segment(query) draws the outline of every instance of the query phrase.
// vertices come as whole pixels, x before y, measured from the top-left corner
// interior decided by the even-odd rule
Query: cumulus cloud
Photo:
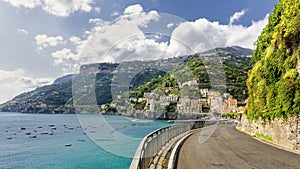
[[[77,11],[80,11],[89,12],[92,10],[92,6],[93,0],[44,0],[2,0],[9,3],[13,6],[18,8],[23,7],[31,9],[36,7],[40,7],[45,11],[50,14],[57,15],[55,16],[65,17]],[[100,8],[95,8],[95,10],[100,12]]]
[[[120,15],[118,11],[114,11],[111,15],[112,16],[116,16]]]
[[[95,7],[94,10],[98,13],[100,13],[101,12],[101,8],[99,7]]]
[[[246,9],[242,9],[244,10],[234,13],[234,15],[230,17],[230,21],[229,25],[231,25],[236,21],[237,21],[243,16],[244,16],[247,11]]]
[[[98,56],[98,63],[101,59],[109,61],[119,61],[119,59],[115,58],[114,59],[104,56],[105,52],[114,46],[117,48],[123,46],[118,42],[122,42],[122,44],[126,44],[122,49],[120,48],[113,52],[122,52],[126,53],[133,50],[139,48],[131,48],[132,44],[146,44],[140,40],[144,39],[145,41],[145,36],[139,27],[146,27],[149,22],[154,20],[158,20],[159,16],[156,11],[144,12],[142,7],[139,5],[133,5],[128,7],[124,11],[123,15],[119,16],[116,21],[112,23],[94,27],[89,33],[89,38],[83,52],[82,57],[87,56]],[[147,43],[151,43],[148,40]]]
[[[37,6],[41,5],[41,1],[39,0],[3,0],[4,2],[8,2],[13,6],[18,8],[21,7],[29,8],[31,9],[36,7]]]
[[[18,93],[22,93],[33,89],[39,86],[49,84],[53,82],[53,78],[34,78],[26,75],[26,72],[22,69],[18,69],[10,71],[4,70],[0,70],[0,84],[1,92],[0,99],[0,103],[2,103],[9,100],[10,99]]]
[[[18,28],[17,31],[22,34],[28,34],[29,33],[26,29],[20,28]]]
[[[43,49],[43,48],[51,46],[53,47],[63,43],[63,38],[62,36],[48,37],[48,35],[44,34],[37,34],[35,38],[37,46],[40,48],[38,49]]]
[[[174,49],[174,50],[178,49],[178,39],[183,42],[184,42],[192,49],[196,52],[200,52],[217,47],[221,47],[232,46],[236,45],[242,47],[254,49],[254,43],[267,23],[268,21],[267,15],[264,19],[256,22],[252,22],[252,24],[248,27],[240,25],[223,25],[218,22],[211,22],[206,19],[202,18],[197,20],[193,22],[186,22],[181,24],[173,30],[172,36],[170,42],[170,47]]]
[[[143,9],[141,5],[137,4],[136,5],[132,5],[127,7],[124,12],[124,14],[130,14],[128,15],[133,14],[139,14],[143,12]]]
[[[80,55],[87,41],[87,39],[83,40],[80,38],[76,36],[72,36],[69,38],[69,42],[75,47],[73,48],[64,48],[51,53],[51,55],[54,60],[54,65],[56,66],[60,65],[63,66],[62,73],[65,74],[73,73],[79,70],[80,65],[83,58],[80,58]]]
[[[131,55],[134,53],[144,53],[143,48],[147,48],[152,51],[157,48],[161,49],[166,47],[167,43],[157,43],[153,40],[147,39],[140,27],[147,27],[147,23],[160,19],[157,11],[144,12],[142,7],[139,5],[134,5],[126,8],[124,11],[123,15],[119,16],[114,22],[110,23],[97,18],[90,19],[89,22],[95,24],[93,28],[85,32],[84,39],[79,38],[74,36],[68,39],[74,46],[74,48],[66,48],[53,52],[51,55],[54,60],[54,65],[62,65],[66,68],[65,73],[74,71],[74,69],[78,69],[80,64],[103,62],[118,62],[126,60],[125,56]],[[142,55],[147,59],[151,58],[150,55]],[[159,55],[155,55],[155,57],[162,57]],[[107,54],[108,50],[110,54]],[[109,50],[113,48],[110,52]]]
[[[89,22],[95,24],[94,27],[84,33],[83,39],[74,36],[68,39],[74,46],[74,48],[64,48],[51,54],[54,60],[55,65],[63,65],[65,73],[69,72],[73,72],[78,69],[81,64],[105,62],[119,62],[131,60],[151,60],[195,53],[196,52],[202,52],[217,47],[235,46],[233,45],[254,49],[254,43],[262,30],[268,22],[267,17],[262,20],[253,23],[249,26],[235,25],[223,25],[218,22],[212,22],[204,18],[199,19],[191,22],[181,22],[177,27],[173,22],[167,25],[161,25],[167,29],[170,27],[175,27],[167,41],[161,40],[161,34],[155,33],[150,35],[143,32],[143,28],[147,28],[149,23],[159,21],[162,17],[155,11],[145,12],[141,5],[133,5],[126,8],[123,13],[113,23],[105,22],[98,18],[90,19]]]
[[[72,49],[65,48],[64,49],[56,51],[53,54],[52,52],[52,57],[53,57],[55,61],[54,64],[56,65],[64,63],[64,62],[68,63],[72,62],[76,60],[78,55],[74,54],[71,50]]]
[[[174,23],[169,23],[168,25],[167,23],[167,28],[171,28],[175,26]]]
[[[89,12],[92,10],[91,3],[94,1],[90,0],[78,0],[74,1],[66,0],[44,0],[44,3],[42,7],[45,11],[51,14],[64,17],[68,16],[72,13],[76,11],[80,11]]]
[[[94,24],[98,26],[103,25],[109,23],[99,18],[91,18],[93,19],[89,19],[89,23]]]
[[[71,36],[69,39],[69,41],[75,45],[80,45],[82,41],[81,38],[80,38],[76,36]]]

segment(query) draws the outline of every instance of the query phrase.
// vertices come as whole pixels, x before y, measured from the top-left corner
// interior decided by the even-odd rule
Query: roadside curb
[[[183,137],[178,141],[176,143],[171,152],[170,159],[169,157],[168,163],[168,167],[166,168],[170,169],[174,169],[174,168],[176,165],[176,163],[178,159],[178,154],[180,150],[180,149],[185,141],[189,137],[193,134],[199,131],[202,131],[198,129],[197,129],[193,131],[192,131]]]

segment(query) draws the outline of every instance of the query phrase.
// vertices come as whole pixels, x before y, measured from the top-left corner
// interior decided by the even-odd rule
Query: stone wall
[[[254,135],[257,133],[262,134],[266,136],[271,137],[274,143],[278,145],[289,149],[296,150],[300,151],[300,116],[296,117],[297,116],[292,116],[287,119],[281,118],[277,118],[271,121],[267,121],[261,120],[251,121],[246,118],[246,115],[242,115],[239,125],[240,126],[241,130],[249,134]]]

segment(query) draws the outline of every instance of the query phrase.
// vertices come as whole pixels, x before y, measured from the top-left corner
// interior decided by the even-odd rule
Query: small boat
[[[51,127],[52,130],[56,130],[58,128],[55,127]]]
[[[25,127],[21,127],[21,130],[26,130],[26,128]]]
[[[83,142],[86,140],[82,138],[81,138],[76,141]]]
[[[13,138],[11,137],[7,137],[8,140],[11,140]]]
[[[63,146],[68,147],[72,146],[72,144],[66,144]]]
[[[30,135],[29,138],[36,138],[36,135]]]
[[[55,127],[55,125],[53,124],[49,124],[49,127]]]
[[[41,132],[42,135],[45,135],[49,133],[50,132]]]
[[[53,135],[53,132],[52,132],[47,135]]]
[[[44,128],[42,126],[38,126],[37,128]]]
[[[31,135],[31,133],[29,131],[28,133],[24,133],[27,135]]]
[[[70,130],[71,130],[75,129],[72,127],[67,128]]]

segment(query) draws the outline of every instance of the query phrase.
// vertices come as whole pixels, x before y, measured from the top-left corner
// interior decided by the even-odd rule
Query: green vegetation
[[[113,75],[109,73],[97,73],[96,76],[95,88],[97,104],[100,105],[107,103],[110,103],[112,100],[110,84],[111,84]]]
[[[152,76],[153,78],[149,81],[144,84],[137,87],[131,89],[130,96],[132,98],[142,98],[144,95],[144,93],[148,92],[161,90],[167,87],[171,87],[174,88],[167,93],[164,93],[168,95],[170,94],[179,92],[175,89],[178,89],[178,87],[177,83],[175,79],[172,75],[168,73],[163,73],[166,75],[161,76],[160,73],[157,77],[153,76]],[[136,75],[139,76],[140,76],[140,74]],[[136,79],[138,79],[137,77]]]
[[[255,133],[255,137],[259,138],[266,141],[272,142],[273,140],[271,137],[267,136],[264,135],[259,133]]]
[[[225,48],[218,48],[214,50],[208,51],[202,54],[207,54],[210,59],[200,56],[201,54],[197,54],[156,61],[142,62],[144,61],[132,61],[120,64],[106,63],[83,65],[80,70],[80,74],[75,75],[73,79],[73,75],[68,75],[57,79],[53,84],[41,87],[29,92],[17,96],[10,102],[0,105],[0,111],[9,112],[42,113],[74,113],[73,103],[83,106],[85,111],[89,111],[85,105],[95,104],[95,96],[96,102],[99,106],[100,111],[111,112],[115,113],[117,111],[108,105],[104,108],[100,109],[100,105],[104,104],[109,105],[112,100],[112,91],[111,84],[123,82],[122,78],[127,79],[132,77],[129,88],[131,92],[123,94],[132,98],[142,98],[145,92],[157,91],[168,96],[172,94],[180,94],[178,83],[196,79],[200,88],[210,88],[210,81],[206,70],[207,66],[212,66],[212,70],[215,65],[209,61],[221,58],[219,66],[223,66],[227,79],[228,92],[235,98],[241,101],[245,100],[247,96],[242,93],[246,90],[245,80],[247,76],[247,72],[250,67],[250,58],[245,56],[251,55],[251,50],[238,47],[229,47]],[[137,68],[141,69],[144,64],[147,67],[158,67],[159,69],[160,64],[165,65],[177,65],[182,62],[187,66],[179,67],[172,72],[166,72],[154,69],[146,69],[136,75],[131,74],[131,70]],[[161,111],[170,112],[174,111],[177,103],[174,102],[167,106]],[[147,106],[146,103],[138,103],[134,101],[137,109],[142,110]],[[121,73],[117,76],[112,72],[119,68]],[[73,100],[73,91],[77,95],[76,100]],[[197,91],[185,90],[193,94]],[[77,90],[72,91],[72,85]],[[74,80],[76,84],[71,81]],[[220,72],[214,72],[217,74]]]
[[[252,57],[251,63],[253,67],[249,72],[249,76],[247,80],[247,85],[249,92],[248,102],[246,108],[246,114],[249,119],[256,119],[260,118],[265,119],[273,119],[276,117],[286,117],[299,114],[300,110],[300,80],[296,65],[300,58],[300,51],[299,47],[300,35],[300,0],[279,0],[279,4],[276,5],[274,11],[269,17],[269,22],[260,35],[256,43],[256,49]]]
[[[232,112],[228,113],[223,113],[222,116],[224,118],[237,119],[237,118],[239,114],[238,112]]]
[[[168,104],[165,108],[165,112],[169,112],[174,113],[176,111],[177,103],[178,102],[170,102],[169,105]]]
[[[224,70],[225,72],[227,87],[227,92],[231,94],[235,98],[240,101],[246,100],[248,96],[247,93],[246,78],[247,80],[247,73],[250,68],[250,57],[245,57],[252,54],[253,51],[237,47],[229,47],[227,48],[218,48],[214,50],[206,52],[204,53],[213,53],[214,55],[207,57],[216,57],[216,51],[218,56],[218,57],[222,58],[222,63],[223,68],[214,69],[215,66],[219,66],[214,63],[210,63],[208,59],[204,65],[203,61],[203,57],[198,54],[192,55],[187,57],[186,61],[186,67],[181,67],[174,71],[170,73],[162,73],[162,72],[151,75],[152,79],[139,86],[135,85],[130,85],[136,87],[131,87],[130,97],[135,98],[139,98],[143,97],[143,94],[147,92],[159,91],[163,91],[165,95],[176,94],[180,94],[179,87],[177,82],[185,82],[194,79],[196,79],[198,83],[198,88],[206,88],[210,89],[210,81],[209,76],[206,69],[206,66],[212,66],[212,70]],[[143,78],[145,73],[138,74],[136,79],[141,79],[140,76]],[[150,75],[148,72],[147,74],[149,77]]]
[[[147,69],[145,70],[144,70],[134,77],[133,78],[131,82],[130,89],[132,88],[136,88],[147,83],[148,82],[149,82],[153,79],[158,77],[163,76],[167,73],[159,70],[153,69]]]

